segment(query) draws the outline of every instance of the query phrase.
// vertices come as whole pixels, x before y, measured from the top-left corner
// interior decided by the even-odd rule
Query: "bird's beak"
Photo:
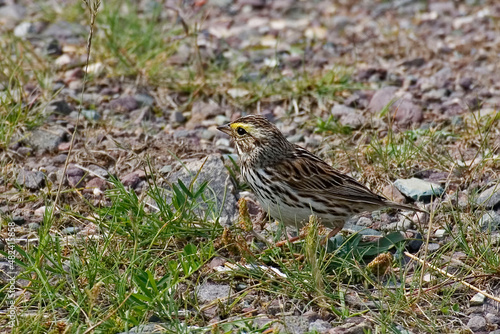
[[[232,135],[232,130],[229,123],[218,127],[217,128],[218,130],[225,133],[230,136]]]

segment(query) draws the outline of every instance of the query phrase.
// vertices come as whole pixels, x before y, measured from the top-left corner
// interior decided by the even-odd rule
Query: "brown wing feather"
[[[375,207],[384,207],[384,206],[397,208],[415,210],[415,208],[395,203],[382,196],[376,194],[351,177],[341,173],[334,169],[318,157],[312,154],[304,149],[297,146],[294,155],[276,165],[268,166],[269,174],[274,175],[283,180],[294,190],[305,195],[310,194],[322,194],[334,203],[335,201],[352,202],[358,203],[362,202]]]

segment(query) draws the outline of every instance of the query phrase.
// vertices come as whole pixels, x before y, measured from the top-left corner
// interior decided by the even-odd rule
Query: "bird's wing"
[[[283,180],[292,191],[306,195],[314,193],[315,197],[323,193],[326,198],[335,201],[363,203],[376,206],[392,206],[392,202],[381,196],[376,194],[361,184],[351,177],[337,171],[322,160],[304,149],[297,146],[295,154],[277,164],[266,167],[266,174],[270,175],[273,181]]]

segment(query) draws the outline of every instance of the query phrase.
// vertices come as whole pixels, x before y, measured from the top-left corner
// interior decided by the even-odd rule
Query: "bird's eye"
[[[244,129],[240,127],[238,127],[237,130],[238,135],[242,136],[243,135],[247,133],[248,132]]]

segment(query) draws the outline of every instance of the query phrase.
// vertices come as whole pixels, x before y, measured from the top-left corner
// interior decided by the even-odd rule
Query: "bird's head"
[[[258,161],[263,163],[278,159],[289,149],[293,146],[283,135],[276,126],[263,117],[256,115],[250,115],[238,119],[225,125],[218,127],[219,130],[229,135],[234,140],[238,154],[243,163],[253,161]]]

